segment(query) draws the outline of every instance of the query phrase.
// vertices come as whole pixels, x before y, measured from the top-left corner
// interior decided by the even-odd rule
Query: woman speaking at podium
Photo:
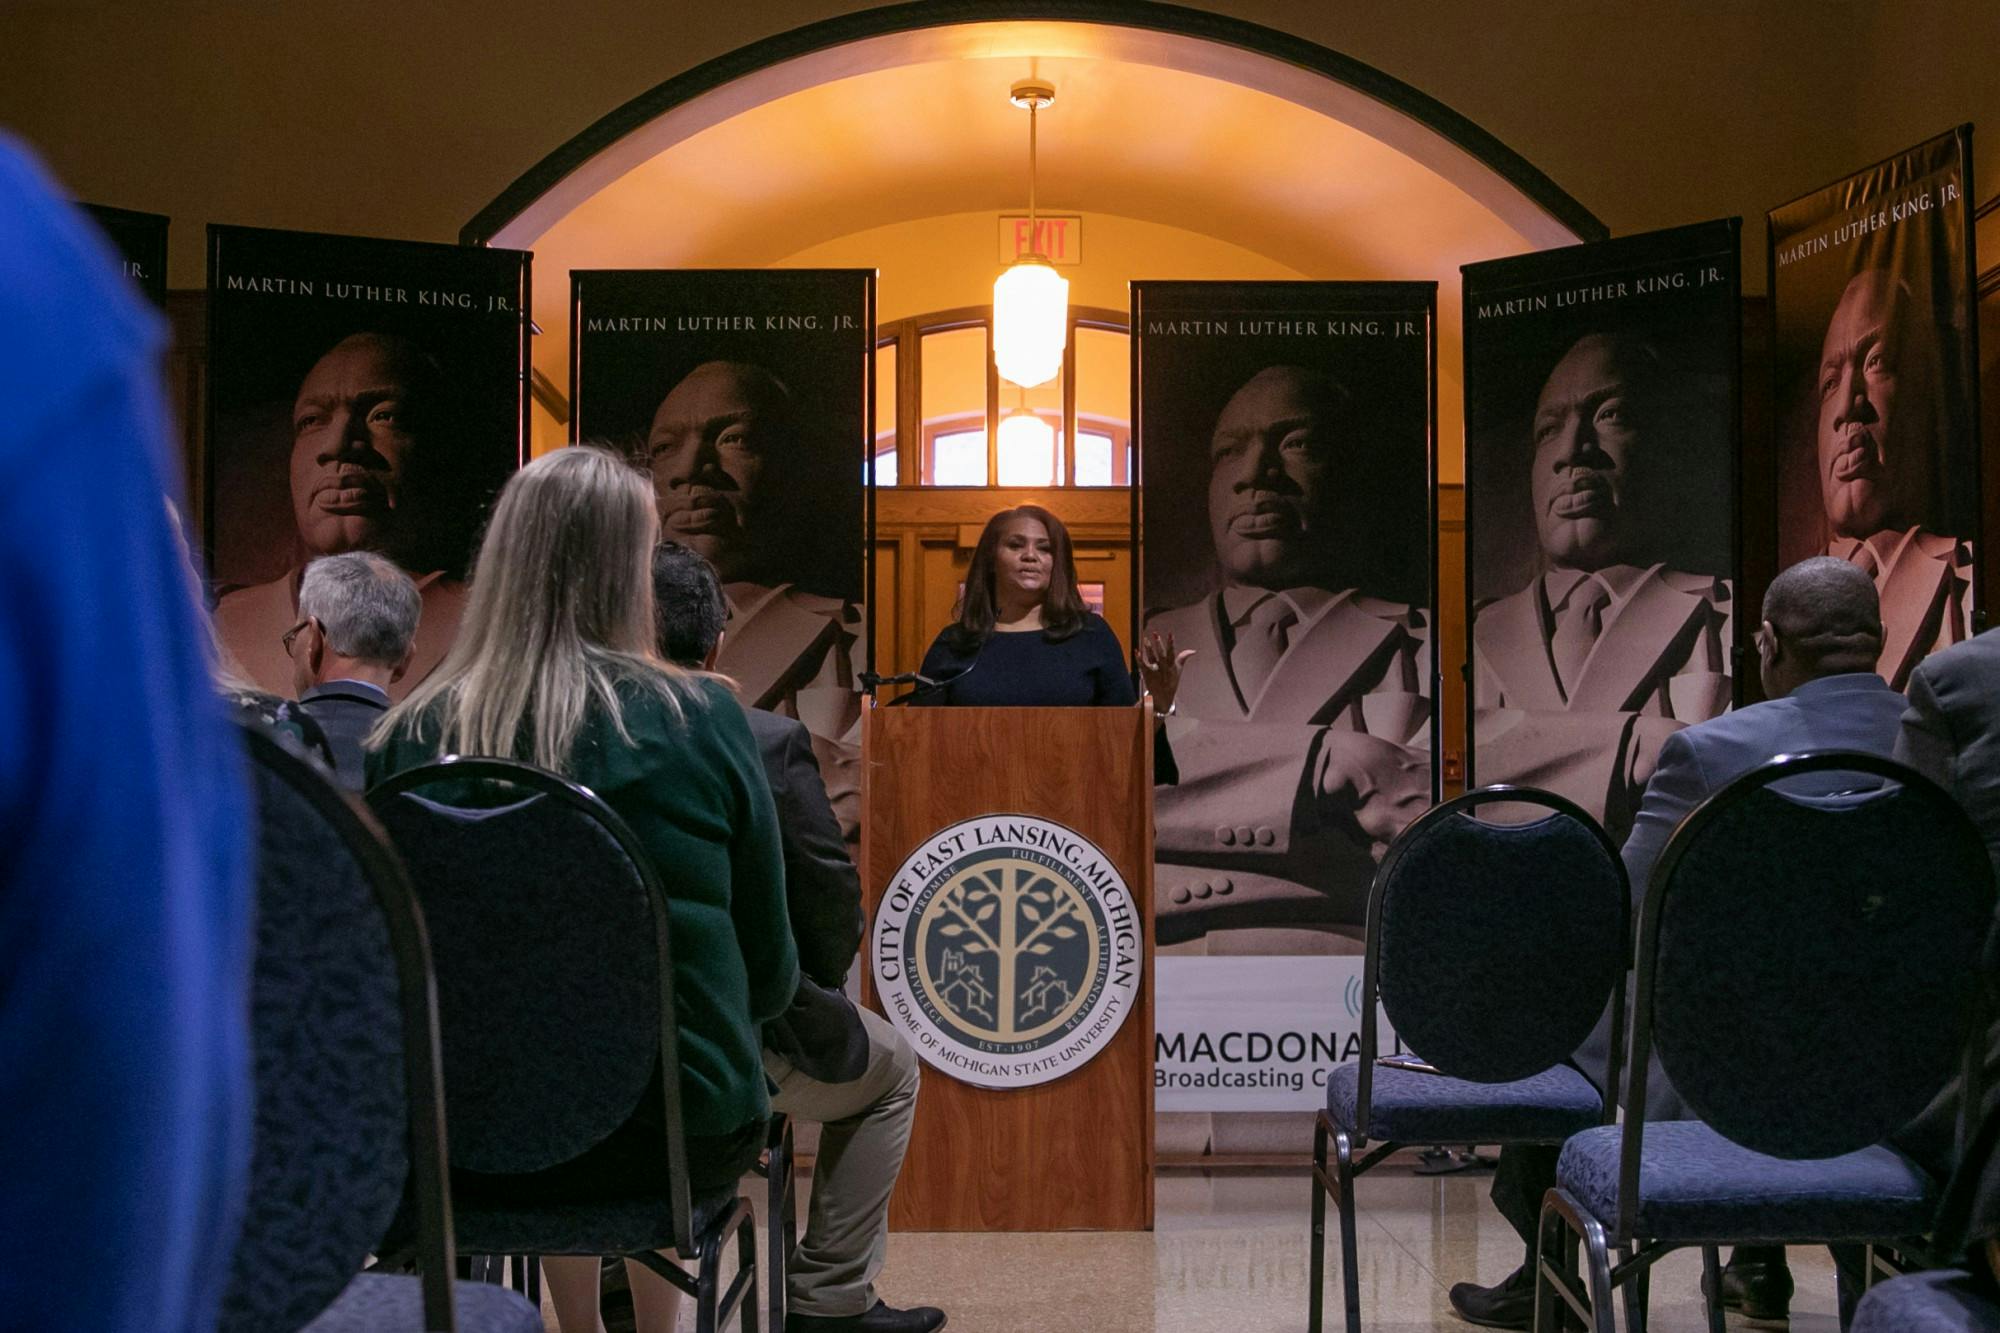
[[[939,634],[924,658],[920,674],[929,680],[910,697],[913,706],[1132,706],[1138,699],[1115,634],[1103,619],[1086,608],[1079,591],[1070,536],[1062,522],[1042,506],[1024,505],[996,513],[988,522],[973,553],[955,621]],[[1171,638],[1148,634],[1137,655],[1141,675],[1159,718],[1171,712],[1183,662],[1194,650],[1176,652]]]

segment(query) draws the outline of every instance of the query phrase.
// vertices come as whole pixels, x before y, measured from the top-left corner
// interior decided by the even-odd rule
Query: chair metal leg
[[[1702,1250],[1703,1274],[1702,1289],[1709,1333],[1725,1333],[1725,1322],[1721,1299],[1721,1265],[1718,1245],[1703,1245]]]
[[[696,1333],[718,1333],[717,1309],[721,1244],[719,1236],[702,1246],[696,1281]]]
[[[1584,1256],[1588,1269],[1591,1314],[1594,1333],[1616,1333],[1616,1304],[1613,1299],[1609,1256],[1610,1252],[1602,1226],[1595,1218],[1586,1217],[1583,1226]]]
[[[1309,1244],[1309,1290],[1308,1333],[1322,1333],[1324,1313],[1325,1236],[1329,1119],[1322,1111],[1316,1118],[1313,1143],[1313,1165],[1311,1185],[1311,1214]]]
[[[795,1150],[792,1126],[788,1116],[776,1114],[772,1117],[765,1170],[767,1182],[767,1226],[769,1230],[766,1282],[770,1326],[773,1333],[784,1333],[788,1303],[788,1282],[789,1260],[797,1245]]]
[[[1624,1285],[1623,1296],[1627,1333],[1645,1333],[1648,1319],[1650,1269],[1638,1269],[1630,1274]],[[1637,1255],[1639,1247],[1635,1241],[1618,1248],[1623,1260],[1629,1261]]]
[[[1336,1130],[1334,1139],[1336,1174],[1338,1185],[1337,1201],[1340,1222],[1346,1333],[1361,1333],[1361,1323],[1355,1204],[1353,1195],[1354,1176],[1351,1141],[1345,1130]]]
[[[741,1225],[736,1232],[738,1275],[730,1290],[734,1300],[740,1300],[739,1327],[742,1333],[760,1333],[760,1308],[757,1298],[757,1240],[754,1216],[746,1206]],[[781,1324],[772,1333],[783,1333]],[[782,1230],[774,1225],[774,1232]]]
[[[1574,1286],[1576,1273],[1577,1237],[1564,1214],[1552,1201],[1545,1200],[1538,1224],[1535,1264],[1535,1295],[1532,1327],[1535,1333],[1561,1333],[1573,1317],[1566,1318],[1566,1308]]]

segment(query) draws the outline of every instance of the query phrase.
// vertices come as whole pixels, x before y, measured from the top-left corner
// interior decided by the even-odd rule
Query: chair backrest
[[[426,1330],[451,1330],[453,1255],[444,1179],[443,1108],[432,985],[422,920],[402,868],[373,819],[326,776],[255,724],[242,727],[254,777],[258,855],[252,1020],[256,1107],[249,1207],[219,1325],[225,1333],[299,1329],[344,1291],[382,1241],[409,1185],[414,1184]]]
[[[1404,830],[1385,854],[1371,889],[1363,986],[1361,1095],[1364,1106],[1372,1086],[1377,1000],[1405,1046],[1448,1075],[1480,1082],[1504,1082],[1533,1076],[1563,1061],[1589,1035],[1615,993],[1621,1004],[1628,951],[1629,892],[1622,862],[1601,827],[1586,811],[1564,798],[1535,788],[1494,786],[1467,793],[1432,809]],[[1479,808],[1502,805],[1541,816],[1506,823],[1478,817]]]
[[[1646,894],[1640,928],[1622,1206],[1634,1209],[1649,1053],[1655,1052],[1678,1094],[1700,1118],[1729,1139],[1759,1152],[1794,1159],[1830,1157],[1874,1144],[1910,1120],[1965,1066],[1968,1032],[1985,1010],[1978,960],[1994,911],[1995,877],[1978,830],[1946,793],[1916,772],[1886,759],[1850,751],[1779,757],[1728,784],[1686,818],[1665,847]]]
[[[665,1104],[666,1156],[677,1241],[692,1241],[680,1092],[680,1072],[666,894],[641,842],[600,797],[556,773],[510,760],[454,757],[408,770],[372,788],[366,797],[404,857],[425,913],[437,976],[454,1168],[501,1176],[537,1172],[577,1158],[626,1123],[659,1070]]]

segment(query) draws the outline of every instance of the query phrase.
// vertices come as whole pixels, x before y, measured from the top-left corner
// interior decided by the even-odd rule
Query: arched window
[[[883,324],[878,329],[876,376],[876,431],[872,467],[877,485],[931,486],[1110,487],[1131,485],[1132,463],[1128,318],[1124,312],[1073,306],[1062,373],[1049,383],[1027,391],[999,380],[991,360],[991,306],[940,311]]]

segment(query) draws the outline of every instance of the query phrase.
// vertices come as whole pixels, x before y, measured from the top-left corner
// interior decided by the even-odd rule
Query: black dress
[[[953,648],[950,628],[940,634],[926,654],[919,672],[939,686],[921,690],[910,699],[914,706],[1131,706],[1138,697],[1116,636],[1102,617],[1087,613],[1083,626],[1067,638],[1053,641],[1037,631],[995,632],[969,654]]]
[[[1129,707],[1139,698],[1116,635],[1101,617],[1087,613],[1083,626],[1069,637],[1054,641],[1035,631],[993,632],[970,654],[953,647],[951,628],[941,632],[926,654],[920,672],[937,686],[921,688],[909,698],[913,706],[1022,707],[1076,706]],[[1177,785],[1178,771],[1163,724],[1155,735],[1155,784]]]

